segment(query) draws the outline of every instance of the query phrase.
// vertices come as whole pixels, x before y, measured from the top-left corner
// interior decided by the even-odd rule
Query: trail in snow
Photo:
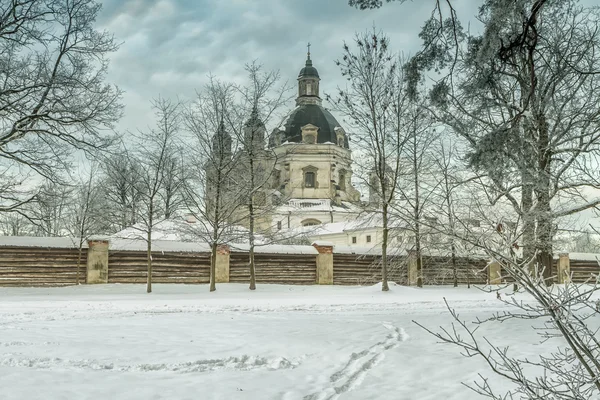
[[[331,386],[317,392],[305,396],[303,400],[336,400],[341,394],[352,390],[361,384],[368,372],[378,364],[385,358],[385,352],[397,347],[400,343],[407,340],[408,336],[403,328],[396,327],[389,323],[384,323],[383,326],[390,331],[384,340],[376,343],[363,351],[356,353],[352,353],[347,363],[340,369],[331,375],[330,380]]]
[[[257,357],[245,355],[238,357],[231,357],[220,359],[211,359],[177,363],[137,364],[133,365],[106,363],[94,359],[73,360],[58,358],[41,357],[35,358],[21,358],[16,354],[4,354],[5,358],[0,358],[0,366],[13,367],[23,367],[35,369],[53,369],[57,368],[68,369],[107,370],[121,372],[153,372],[157,371],[166,372],[191,373],[206,372],[218,370],[227,370],[248,371],[258,369],[275,370],[296,368],[300,363],[299,359],[290,360],[283,357]]]

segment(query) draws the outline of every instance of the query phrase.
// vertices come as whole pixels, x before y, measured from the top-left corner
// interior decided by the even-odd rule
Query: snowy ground
[[[259,286],[257,292],[248,292],[246,285],[222,284],[214,294],[205,286],[154,285],[155,292],[147,296],[142,285],[110,285],[44,289],[0,288],[0,399],[285,399],[325,400],[334,399],[480,399],[460,383],[475,380],[480,372],[489,376],[482,360],[462,358],[456,348],[440,344],[411,321],[415,320],[433,328],[451,323],[441,298],[446,297],[465,320],[489,316],[492,312],[506,307],[496,296],[474,289],[444,287],[420,289],[395,286],[387,293],[380,292],[378,287]],[[531,329],[532,322],[519,320],[483,328],[481,333],[497,344],[509,344],[516,355],[531,356],[554,348],[556,343],[540,344]],[[502,387],[502,381],[492,378]]]

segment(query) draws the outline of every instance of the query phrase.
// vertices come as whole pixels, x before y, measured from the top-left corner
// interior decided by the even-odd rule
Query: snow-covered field
[[[466,320],[489,316],[492,312],[506,307],[496,296],[474,289],[442,287],[420,289],[395,286],[387,293],[380,292],[378,287],[340,287],[263,285],[255,292],[248,291],[246,285],[222,284],[215,293],[208,293],[208,286],[154,285],[155,292],[148,296],[143,285],[109,285],[60,288],[0,288],[0,399],[195,399],[309,399],[313,400],[346,399],[476,399],[480,398],[460,383],[475,380],[479,373],[490,376],[482,360],[462,358],[457,348],[441,344],[411,321],[415,320],[433,328],[451,323],[443,302],[445,296]],[[529,321],[517,320],[482,328],[481,333],[494,343],[510,345],[515,355],[529,356],[554,348],[556,343],[539,344]],[[492,381],[504,386],[496,377]]]

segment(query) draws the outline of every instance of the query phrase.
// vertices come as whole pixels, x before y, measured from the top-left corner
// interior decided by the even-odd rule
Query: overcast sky
[[[211,73],[224,80],[240,80],[245,77],[244,64],[256,59],[268,70],[279,69],[283,78],[294,82],[305,61],[307,42],[311,42],[312,59],[321,76],[321,92],[331,93],[341,81],[339,71],[333,61],[341,55],[343,42],[352,40],[355,33],[371,29],[374,25],[390,36],[393,50],[410,54],[418,50],[420,42],[417,36],[421,26],[432,12],[433,0],[420,0],[404,4],[391,3],[379,10],[360,11],[349,6],[346,0],[105,0],[99,21],[100,27],[111,31],[122,44],[119,50],[112,55],[108,80],[124,90],[125,115],[119,125],[120,130],[144,128],[153,120],[148,101],[159,95],[166,97],[192,98]],[[461,0],[456,2],[460,13],[470,17],[479,0]]]
[[[154,122],[149,100],[158,96],[191,99],[206,81],[210,73],[224,80],[242,81],[245,77],[244,64],[256,59],[268,70],[279,69],[283,78],[295,83],[296,78],[305,61],[307,41],[312,43],[311,52],[313,61],[321,76],[321,93],[333,93],[336,86],[344,83],[333,61],[341,56],[343,41],[351,42],[355,33],[371,29],[374,25],[389,35],[393,51],[415,54],[421,43],[417,35],[423,22],[430,16],[435,0],[413,0],[404,4],[390,3],[378,10],[361,11],[348,6],[348,0],[100,0],[104,5],[98,22],[99,28],[110,30],[122,45],[111,57],[108,80],[124,90],[125,115],[118,125],[120,131],[145,128]],[[481,0],[453,0],[459,18],[473,30],[478,29],[474,17]],[[596,5],[598,0],[581,0],[582,5]]]

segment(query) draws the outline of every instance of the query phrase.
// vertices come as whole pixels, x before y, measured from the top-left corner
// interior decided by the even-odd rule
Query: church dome
[[[306,61],[305,67],[302,68],[299,73],[298,78],[304,78],[308,77],[319,78],[319,75],[317,69],[312,65],[312,61],[309,57]]]
[[[301,128],[306,125],[311,124],[318,127],[317,143],[322,144],[328,142],[338,144],[336,129],[342,127],[331,113],[320,105],[314,104],[303,104],[298,107],[292,112],[278,132],[275,132],[270,141],[270,147],[275,146],[275,135],[279,135],[279,143],[289,142],[302,143],[302,132]],[[343,148],[349,148],[348,140],[345,134],[344,137]]]
[[[349,148],[347,136],[339,123],[329,111],[322,107],[319,95],[319,83],[320,79],[317,70],[313,65],[310,55],[310,43],[309,50],[304,68],[301,69],[298,78],[298,97],[296,100],[297,107],[291,113],[283,125],[279,128],[274,130],[269,141],[269,148],[286,142],[297,143],[303,143],[303,137],[302,128],[308,125],[313,125],[307,129],[311,129],[317,128],[317,137],[313,139],[313,143],[321,144],[328,143],[332,143],[345,148]],[[313,137],[314,133],[308,136]]]

